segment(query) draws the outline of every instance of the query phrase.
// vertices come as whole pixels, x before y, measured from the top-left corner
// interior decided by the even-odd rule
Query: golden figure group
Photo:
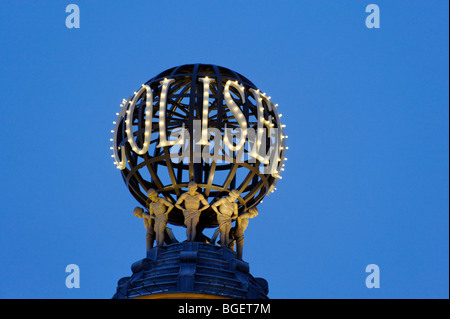
[[[242,255],[244,239],[244,233],[248,225],[249,219],[258,215],[258,210],[255,208],[251,208],[238,216],[238,205],[236,202],[241,194],[236,190],[231,190],[228,196],[220,198],[211,205],[207,201],[201,193],[197,192],[198,187],[195,182],[188,183],[188,191],[184,193],[180,196],[175,204],[171,203],[163,197],[159,196],[155,189],[149,189],[147,193],[148,197],[147,206],[148,211],[144,211],[141,207],[136,207],[133,212],[136,217],[143,218],[146,231],[146,246],[147,250],[152,249],[155,239],[157,247],[162,247],[164,242],[164,235],[170,211],[175,207],[181,210],[183,213],[186,230],[187,241],[195,241],[196,235],[196,230],[200,217],[201,212],[211,207],[217,215],[217,220],[219,225],[218,230],[220,234],[220,246],[229,248],[234,239],[236,246],[237,257],[242,260]],[[233,229],[232,225],[233,220],[237,223]]]

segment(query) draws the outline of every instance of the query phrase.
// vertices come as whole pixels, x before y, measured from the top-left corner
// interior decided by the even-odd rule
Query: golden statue
[[[162,197],[160,197],[155,189],[149,189],[147,193],[149,200],[147,203],[150,217],[154,219],[154,232],[156,236],[156,247],[162,247],[164,242],[164,234],[166,227],[169,213],[173,209],[174,205]]]
[[[234,238],[236,241],[236,248],[237,258],[241,260],[242,260],[243,251],[244,239],[244,233],[248,225],[250,219],[255,217],[259,214],[257,208],[250,208],[249,210],[237,217],[236,226],[234,233]]]
[[[151,249],[153,246],[155,236],[154,229],[154,219],[152,218],[148,212],[144,212],[144,210],[140,207],[136,207],[133,212],[135,216],[139,218],[143,218],[144,225],[146,230],[146,247],[147,251]]]
[[[200,215],[202,211],[206,209],[210,206],[202,194],[196,191],[198,187],[196,183],[191,181],[188,185],[188,192],[182,194],[175,204],[175,206],[183,212],[184,218],[184,223],[187,229],[186,231],[187,241],[194,241],[196,236],[196,228],[199,221]],[[203,204],[203,208],[199,208],[200,202]],[[185,208],[180,205],[184,202]]]
[[[232,221],[236,219],[238,215],[238,206],[236,202],[240,195],[237,190],[232,190],[227,197],[223,197],[211,205],[211,208],[216,212],[219,225],[220,237],[220,243],[222,247],[228,247],[230,243],[230,232],[232,225],[231,226]]]

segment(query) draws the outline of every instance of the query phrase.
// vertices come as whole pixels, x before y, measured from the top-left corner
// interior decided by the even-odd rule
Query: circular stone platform
[[[172,244],[162,247],[155,247],[147,252],[147,257],[134,263],[131,267],[132,273],[131,277],[124,277],[119,280],[117,290],[112,299],[153,298],[223,298],[246,299],[267,299],[268,289],[268,282],[262,278],[254,278],[249,272],[249,264],[236,258],[236,252],[230,249],[211,244],[198,242],[185,242]]]

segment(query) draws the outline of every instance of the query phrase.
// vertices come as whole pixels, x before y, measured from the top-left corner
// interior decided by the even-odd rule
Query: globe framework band
[[[260,93],[256,86],[244,76],[227,68],[208,64],[188,64],[169,69],[148,80],[142,87],[148,91],[140,90],[124,102],[115,127],[113,143],[116,165],[122,160],[121,173],[127,187],[136,200],[145,207],[148,203],[147,190],[155,189],[170,202],[174,204],[186,189],[189,182],[194,181],[198,184],[198,190],[211,204],[234,189],[239,191],[238,205],[240,214],[259,204],[265,196],[272,192],[283,168],[285,149],[285,135],[276,106],[270,102],[270,98]],[[248,130],[253,129],[258,138],[262,137],[262,145],[257,139],[252,141],[248,135],[240,150],[225,150],[227,145],[236,148],[242,139],[233,138],[230,143],[217,145],[212,143],[214,136],[208,136],[208,144],[197,142],[198,133],[196,123],[207,124],[208,128],[213,128],[223,136],[226,129],[242,130],[243,123]],[[198,228],[217,227],[216,213],[209,208],[201,213]],[[188,134],[186,142],[179,147],[174,141],[168,141],[166,137],[180,128],[185,128]],[[175,207],[169,214],[168,223],[176,225],[184,225],[183,212]],[[258,155],[261,150],[271,159],[269,164],[260,156],[250,156],[258,143]],[[174,154],[178,154],[185,150],[189,156],[180,161],[174,161]],[[220,161],[208,159],[208,154],[218,151]],[[129,106],[135,102],[134,109],[130,112]],[[272,165],[271,171],[267,171],[268,165]],[[151,125],[151,132],[146,132]]]

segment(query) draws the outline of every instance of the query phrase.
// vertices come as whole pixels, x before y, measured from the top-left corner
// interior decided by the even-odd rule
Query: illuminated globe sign
[[[155,76],[140,87],[127,99],[123,100],[113,132],[113,153],[114,163],[121,172],[126,185],[133,196],[145,207],[149,204],[148,192],[155,190],[169,202],[175,204],[182,194],[188,191],[189,182],[195,182],[204,199],[210,204],[236,190],[239,214],[254,207],[273,191],[283,169],[285,157],[285,137],[277,106],[249,80],[241,74],[220,66],[203,64],[191,64],[171,68]],[[218,226],[216,214],[211,206],[200,214],[199,228]],[[168,222],[175,225],[184,225],[183,212],[175,206],[168,216]]]

